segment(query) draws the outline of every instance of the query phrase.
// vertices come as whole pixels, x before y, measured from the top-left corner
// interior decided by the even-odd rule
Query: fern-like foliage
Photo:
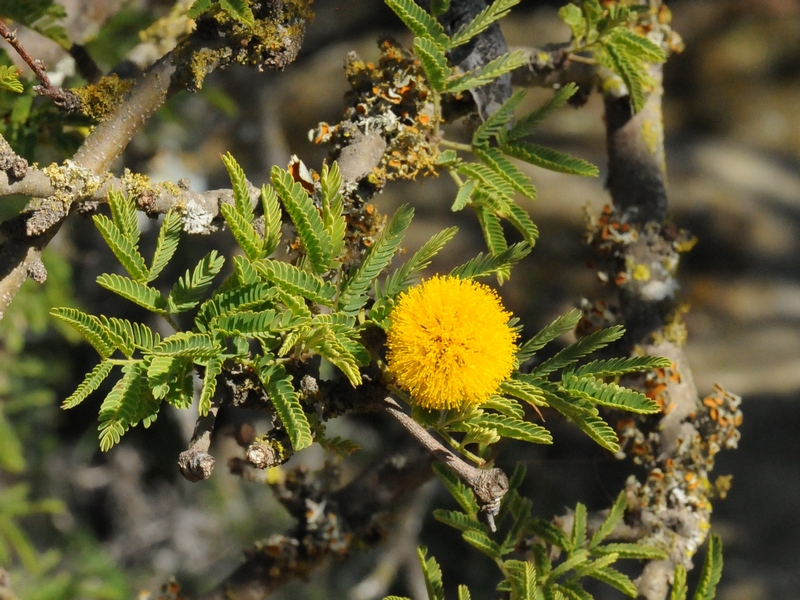
[[[638,34],[634,29],[637,22],[637,12],[634,7],[616,4],[604,8],[598,0],[581,0],[578,5],[568,4],[560,9],[559,15],[572,31],[572,52],[591,52],[597,62],[614,72],[624,84],[629,96],[633,113],[641,110],[645,103],[647,90],[654,85],[648,72],[649,64],[665,62],[666,58],[664,50],[646,37]]]
[[[521,599],[556,598],[592,598],[583,588],[582,580],[589,578],[604,582],[629,597],[636,597],[637,589],[631,578],[611,566],[621,559],[658,560],[667,558],[666,551],[636,543],[605,543],[608,537],[622,521],[627,503],[625,492],[620,493],[606,518],[589,538],[588,533],[588,514],[585,506],[579,503],[574,509],[571,529],[565,530],[548,521],[532,516],[532,501],[520,495],[518,489],[525,477],[525,467],[518,465],[509,481],[509,490],[503,499],[497,519],[500,529],[493,534],[477,517],[478,509],[474,494],[460,483],[454,473],[440,465],[435,467],[436,474],[461,507],[463,511],[436,509],[433,514],[437,520],[461,532],[462,539],[501,567],[502,577],[496,591]],[[420,554],[430,599],[435,598],[442,586],[441,574],[432,558],[421,547]],[[523,541],[528,551],[526,561],[511,555]],[[460,585],[459,598],[469,598],[469,590]]]
[[[22,93],[24,89],[23,85],[19,78],[19,71],[15,66],[7,65],[0,65],[0,90],[5,89],[17,93]]]

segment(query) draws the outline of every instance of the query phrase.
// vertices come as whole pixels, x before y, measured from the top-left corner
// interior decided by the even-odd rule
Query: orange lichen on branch
[[[436,276],[402,294],[392,314],[387,344],[388,348],[387,361],[398,386],[409,393],[414,403],[428,409],[457,409],[478,405],[489,398],[515,367],[516,341],[518,334],[507,325],[511,314],[504,309],[497,294],[489,287],[471,280],[448,276]]]

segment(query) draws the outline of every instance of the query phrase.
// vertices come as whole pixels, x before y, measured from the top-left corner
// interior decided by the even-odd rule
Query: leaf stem
[[[439,145],[444,147],[462,151],[467,152],[472,152],[472,146],[469,144],[454,142],[450,140],[444,139],[439,140]]]
[[[492,531],[496,531],[494,517],[498,514],[501,500],[509,488],[508,478],[502,470],[497,468],[485,469],[479,469],[465,462],[435,438],[409,415],[404,412],[394,398],[388,396],[383,399],[382,408],[400,423],[422,446],[456,473],[471,488],[478,498],[483,513]]]

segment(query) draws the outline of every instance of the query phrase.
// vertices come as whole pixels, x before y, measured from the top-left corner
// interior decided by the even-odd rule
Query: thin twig
[[[208,451],[210,447],[212,433],[221,402],[218,394],[212,401],[211,406],[206,416],[198,416],[189,448],[180,454],[178,462],[181,473],[188,481],[196,482],[210,478],[215,462],[213,457]]]
[[[40,85],[34,88],[36,92],[53,100],[56,105],[69,111],[77,109],[80,103],[78,96],[68,90],[53,86],[48,77],[44,67],[42,61],[33,58],[19,41],[16,30],[12,31],[3,21],[0,21],[0,34],[30,68],[40,82]]]
[[[447,448],[411,417],[403,412],[399,404],[391,397],[386,397],[383,402],[383,409],[394,418],[427,450],[456,473],[471,488],[478,498],[483,513],[492,531],[497,530],[493,518],[498,514],[500,504],[509,486],[508,478],[502,470],[497,468],[485,469],[479,469],[468,464]]]

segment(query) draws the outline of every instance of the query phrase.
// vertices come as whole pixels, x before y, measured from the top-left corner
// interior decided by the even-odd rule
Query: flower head
[[[515,365],[516,341],[518,334],[507,325],[511,313],[505,311],[495,290],[471,280],[448,276],[437,276],[402,293],[390,317],[387,360],[399,387],[408,392],[416,404],[429,409],[447,409],[479,405],[496,392],[500,383],[510,375]]]

